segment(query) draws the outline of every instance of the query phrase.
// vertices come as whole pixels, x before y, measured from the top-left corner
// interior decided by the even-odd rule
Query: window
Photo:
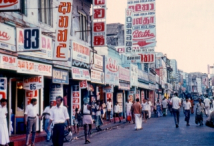
[[[52,21],[53,23],[53,16],[52,18],[53,13],[52,0],[39,0],[39,10],[38,8],[39,14],[39,21],[49,25],[51,26],[53,25]]]
[[[87,30],[87,19],[86,15],[85,15],[81,13],[79,13],[79,18],[80,26],[79,24],[80,30],[80,39],[84,41],[87,41],[87,33],[88,35]]]
[[[17,13],[22,14],[26,16],[27,16],[27,0],[21,0],[21,2],[20,0],[21,10],[15,13]]]

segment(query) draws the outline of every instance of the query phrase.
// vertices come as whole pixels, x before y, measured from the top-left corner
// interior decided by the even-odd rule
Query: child
[[[73,120],[74,126],[73,125],[75,133],[79,133],[79,119],[78,121],[79,113],[78,108],[76,108],[75,111],[75,119]],[[76,132],[76,130],[77,130],[77,131]]]

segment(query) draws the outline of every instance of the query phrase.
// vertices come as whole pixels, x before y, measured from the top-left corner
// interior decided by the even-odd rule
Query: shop
[[[149,89],[150,91],[149,82],[150,84],[149,80],[148,73],[145,72],[139,69],[138,70],[138,88],[140,91],[141,102],[142,101],[144,100],[142,99],[149,99]]]

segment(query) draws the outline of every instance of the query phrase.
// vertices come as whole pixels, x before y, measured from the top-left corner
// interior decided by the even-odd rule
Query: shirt
[[[120,106],[119,105],[115,105],[114,110],[115,113],[119,113],[120,111]]]
[[[196,107],[197,111],[197,115],[201,115],[199,114],[204,113],[204,111],[205,107],[203,103],[199,104],[201,103],[197,103]]]
[[[142,104],[142,110],[144,111],[148,111],[150,108],[150,104],[147,102],[143,103]]]
[[[69,117],[67,109],[65,106],[61,106],[57,107],[58,106],[55,106],[51,108],[50,114],[50,118],[53,122],[55,124],[61,123],[65,123],[66,120],[70,118]]]
[[[130,112],[132,104],[134,104],[132,102],[128,102],[127,104],[126,102],[126,108],[127,112]]]
[[[27,115],[29,117],[36,117],[38,114],[38,110],[37,105],[34,105],[30,104],[26,106],[25,115]]]
[[[132,110],[134,114],[141,114],[142,110],[142,107],[140,103],[139,102],[135,102],[132,106]]]
[[[112,106],[111,108],[112,104],[111,102],[107,102],[107,110],[111,110]]]
[[[7,112],[8,114],[6,106],[2,107],[0,104],[0,119],[3,119],[1,118],[5,119],[6,117]]]
[[[209,107],[210,105],[210,99],[206,98],[204,101],[206,107]]]
[[[49,113],[45,115],[45,119],[49,119],[50,117],[50,110],[51,110],[50,106],[47,106],[43,112],[43,115],[45,113]],[[49,114],[49,115],[48,116],[48,114]]]
[[[172,108],[175,109],[179,109],[180,108],[179,103],[180,105],[181,101],[177,96],[174,96],[171,100],[170,102],[172,103]]]
[[[162,104],[163,108],[167,108],[167,100],[166,99],[162,101]]]
[[[188,100],[188,102],[184,102],[184,104],[183,105],[185,110],[190,110],[191,106],[191,104]]]

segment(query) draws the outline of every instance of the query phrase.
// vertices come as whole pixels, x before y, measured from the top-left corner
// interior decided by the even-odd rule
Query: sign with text
[[[104,84],[104,73],[99,71],[91,70],[91,82],[96,83]]]
[[[114,91],[114,86],[112,85],[108,86],[106,86],[103,88],[103,92],[106,93],[113,93]]]
[[[40,51],[41,49],[41,32],[40,28],[24,28],[24,50],[22,51]]]
[[[85,80],[90,81],[91,80],[89,70],[88,69],[84,69],[75,67],[72,67],[71,71],[72,69],[72,78],[74,79],[81,80]]]
[[[132,48],[132,15],[133,11],[129,9],[126,9],[125,12],[125,46],[126,52],[130,52],[130,51]]]
[[[0,48],[3,49],[10,51],[16,52],[14,51],[16,51],[15,42],[15,28],[4,24],[2,23],[0,23]]]
[[[72,99],[71,97],[72,103],[72,116],[76,115],[75,114],[75,110],[77,107],[79,111],[80,110],[81,100],[81,92],[79,86],[80,85],[75,85],[71,87],[72,89]]]
[[[3,99],[7,99],[7,78],[1,77],[0,78],[0,101],[3,97]]]
[[[57,26],[56,31],[55,46],[53,60],[58,60],[67,61],[68,59],[69,47],[70,33],[71,27],[72,9],[72,5],[73,1],[71,0],[60,0],[59,3],[58,9]]]
[[[120,66],[119,71],[119,79],[121,80],[130,82],[130,73],[129,69],[124,68]]]
[[[97,55],[99,54],[94,54],[94,61],[92,62],[94,62],[92,66],[92,68],[96,70],[103,71],[103,56]]]
[[[53,68],[52,82],[54,83],[65,84],[69,84],[69,72],[65,70],[57,69]]]
[[[79,87],[82,89],[86,89],[88,87],[87,80],[84,80],[79,82]]]
[[[146,53],[142,54],[138,54],[141,56],[141,63],[155,63],[155,53]]]
[[[0,12],[5,11],[11,11],[9,12],[14,11],[19,11],[21,8],[21,0],[1,0],[0,3]]]
[[[117,52],[120,54],[122,54],[126,52],[125,46],[118,46],[116,47],[115,47]]]
[[[90,62],[90,48],[82,45],[76,42],[72,42],[72,52],[73,50],[72,55],[72,59],[82,62],[89,64]]]
[[[0,54],[0,68],[5,69],[13,70],[17,70],[17,57],[7,55],[3,54]]]
[[[28,90],[38,90],[43,88],[44,86],[44,81],[43,76],[38,76],[34,77],[26,78],[23,80],[23,89]]]
[[[63,85],[61,84],[51,84],[50,87],[50,101],[56,101],[56,97],[59,96],[63,97]]]

